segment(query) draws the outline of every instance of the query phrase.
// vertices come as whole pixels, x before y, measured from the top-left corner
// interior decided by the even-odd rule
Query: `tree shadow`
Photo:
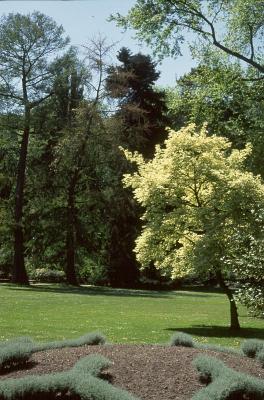
[[[162,291],[153,291],[133,289],[124,289],[95,286],[88,287],[84,286],[76,286],[78,287],[67,285],[50,285],[36,284],[28,286],[21,286],[9,284],[4,286],[9,288],[8,289],[16,291],[38,292],[47,293],[51,293],[72,294],[92,296],[101,296],[124,297],[139,297],[162,298],[169,298],[168,292]]]
[[[4,284],[4,286],[11,290],[18,291],[58,293],[76,294],[79,295],[107,296],[120,297],[129,297],[164,298],[181,297],[197,297],[206,298],[212,297],[216,293],[221,293],[221,290],[217,288],[208,288],[192,287],[182,288],[178,290],[156,290],[116,288],[101,286],[74,286],[62,284],[35,284],[27,286],[12,284]],[[189,292],[196,292],[192,293]]]
[[[232,330],[228,327],[218,326],[198,325],[194,325],[188,328],[184,327],[174,327],[165,328],[164,330],[170,331],[174,332],[179,331],[192,335],[204,337],[232,338],[236,338],[236,337],[248,339],[246,338],[255,338],[264,340],[264,328],[242,328],[239,330]]]

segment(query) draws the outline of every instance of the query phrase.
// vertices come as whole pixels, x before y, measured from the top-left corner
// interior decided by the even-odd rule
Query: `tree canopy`
[[[213,45],[230,56],[241,61],[254,68],[260,74],[264,74],[264,67],[262,54],[263,48],[264,21],[263,16],[263,1],[255,0],[208,0],[204,1],[196,0],[137,0],[135,5],[131,9],[126,16],[117,15],[111,18],[116,20],[119,26],[136,29],[138,38],[142,39],[152,46],[156,54],[160,56],[172,55],[177,57],[181,52],[181,46],[190,32],[196,34],[204,43]]]
[[[153,160],[146,162],[141,155],[124,152],[129,160],[137,164],[138,172],[126,175],[124,179],[125,186],[133,188],[135,197],[145,210],[142,217],[144,224],[141,234],[136,241],[135,249],[139,262],[145,267],[153,261],[156,267],[170,273],[174,277],[187,275],[193,272],[201,274],[210,272],[214,274],[224,289],[224,279],[233,272],[223,260],[224,256],[230,253],[232,246],[232,238],[235,232],[242,231],[253,235],[256,231],[256,223],[259,230],[263,229],[263,225],[255,220],[255,213],[264,208],[264,187],[260,178],[245,170],[244,163],[251,150],[249,145],[243,150],[232,150],[230,141],[222,137],[208,136],[205,127],[197,129],[195,125],[190,125],[177,132],[171,131],[163,149],[158,146]],[[231,327],[237,325],[231,314]]]

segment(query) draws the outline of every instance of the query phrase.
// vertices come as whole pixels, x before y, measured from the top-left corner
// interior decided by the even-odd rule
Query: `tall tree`
[[[157,268],[171,273],[174,277],[187,275],[191,272],[205,273],[212,272],[230,301],[230,328],[235,329],[240,329],[237,310],[233,294],[226,281],[227,275],[233,272],[232,265],[225,262],[225,257],[238,247],[233,241],[234,234],[241,233],[254,236],[258,231],[263,233],[263,220],[254,219],[264,207],[264,186],[259,178],[246,171],[243,164],[250,151],[249,147],[243,150],[231,150],[231,143],[224,138],[215,136],[209,137],[205,129],[197,129],[194,124],[177,132],[171,132],[164,148],[158,148],[152,161],[146,162],[141,155],[126,152],[128,160],[138,164],[138,172],[126,175],[124,179],[125,185],[133,188],[135,199],[146,209],[142,218],[145,223],[141,233],[136,242],[136,251],[138,259],[143,266],[153,262]],[[244,251],[242,244],[239,248]],[[238,251],[235,256],[239,258]]]
[[[131,9],[126,17],[119,15],[113,17],[121,27],[133,27],[137,32],[137,36],[153,46],[155,52],[161,56],[168,55],[179,55],[181,51],[181,46],[185,39],[185,33],[192,32],[206,44],[211,44],[227,54],[231,57],[239,60],[254,68],[261,76],[264,72],[263,55],[263,42],[262,38],[264,30],[263,7],[263,2],[258,0],[208,0],[204,1],[196,0],[137,0],[135,5]]]
[[[66,226],[66,275],[68,283],[74,285],[78,284],[76,269],[77,234],[78,208],[76,204],[77,199],[81,186],[85,190],[87,187],[84,182],[83,175],[88,173],[89,160],[87,156],[87,150],[90,138],[93,134],[93,130],[100,124],[100,112],[104,89],[104,81],[106,69],[105,61],[112,46],[107,44],[105,38],[100,37],[92,41],[85,47],[86,51],[86,57],[92,77],[86,82],[89,89],[90,98],[86,99],[76,112],[77,117],[75,124],[70,123],[64,133],[65,134],[58,146],[63,157],[59,155],[61,170],[65,184],[67,217]]]
[[[5,101],[5,108],[10,109],[16,105],[19,111],[23,113],[24,123],[18,162],[16,184],[14,217],[15,215],[14,228],[14,262],[12,274],[12,281],[15,283],[28,284],[28,279],[25,267],[24,256],[23,209],[26,170],[28,146],[31,126],[32,110],[37,107],[44,101],[52,95],[51,87],[52,75],[50,69],[52,55],[65,47],[69,40],[63,38],[63,29],[60,25],[59,28],[51,18],[37,12],[26,15],[16,14],[12,14],[2,17],[0,25],[0,98]]]
[[[264,98],[263,94],[264,80],[251,80],[250,74],[245,75],[240,66],[234,63],[228,63],[227,57],[221,57],[219,53],[212,52],[211,56],[204,57],[200,65],[189,73],[185,75],[178,80],[175,88],[167,90],[168,108],[168,113],[171,120],[171,125],[175,130],[192,122],[201,127],[206,121],[209,133],[227,137],[231,141],[234,148],[243,148],[247,142],[252,142],[252,153],[247,161],[249,167],[254,173],[264,175],[263,155],[264,142],[262,133],[264,126],[263,111],[264,113]]]
[[[153,154],[155,145],[164,141],[165,137],[165,126],[167,125],[166,112],[165,95],[164,91],[159,90],[153,86],[161,74],[156,69],[156,65],[149,56],[140,53],[132,54],[128,48],[121,48],[117,56],[118,61],[122,64],[117,66],[113,66],[108,69],[108,75],[106,81],[106,89],[110,97],[117,101],[117,111],[116,115],[121,119],[123,126],[123,141],[130,150],[138,150],[150,158]]]

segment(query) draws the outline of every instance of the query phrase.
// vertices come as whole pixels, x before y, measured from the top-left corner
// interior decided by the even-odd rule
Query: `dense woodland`
[[[197,42],[192,50],[198,66],[177,81],[174,87],[160,88],[156,83],[159,77],[157,60],[142,53],[134,54],[125,46],[118,51],[116,62],[108,63],[114,47],[101,37],[84,44],[82,52],[71,46],[63,31],[51,18],[37,12],[30,15],[10,14],[0,20],[0,269],[2,278],[11,278],[13,283],[28,284],[30,280],[46,275],[73,285],[81,283],[104,284],[120,287],[134,287],[151,280],[168,282],[189,279],[218,282],[230,300],[233,328],[239,327],[233,295],[227,283],[231,281],[237,285],[239,298],[256,313],[263,316],[264,303],[263,280],[264,187],[263,182],[264,118],[263,1],[206,1],[206,7],[202,7],[199,1],[178,1],[176,5],[170,0],[138,1],[127,16],[111,16],[119,25],[135,27],[140,38],[150,43],[159,56],[179,54],[185,28],[197,34]],[[220,41],[217,30],[218,17],[226,35]]]

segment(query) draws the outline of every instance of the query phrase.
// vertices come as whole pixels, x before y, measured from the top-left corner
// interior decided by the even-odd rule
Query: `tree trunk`
[[[76,275],[75,262],[75,247],[76,243],[75,238],[75,180],[71,180],[68,190],[67,218],[67,222],[66,245],[66,277],[67,283],[73,285],[77,286],[78,284]]]
[[[226,284],[223,278],[221,271],[217,271],[216,276],[217,279],[220,286],[221,287],[228,298],[230,303],[230,329],[233,330],[239,330],[240,328],[240,324],[239,322],[237,308],[234,297],[232,292]]]
[[[29,281],[25,267],[24,256],[24,244],[23,221],[23,202],[24,198],[25,176],[27,155],[29,135],[30,129],[30,109],[26,107],[25,110],[25,115],[24,130],[21,144],[20,151],[17,174],[17,178],[15,196],[15,208],[14,212],[15,216],[14,233],[14,260],[12,274],[12,279],[11,279],[13,283],[29,285]]]

